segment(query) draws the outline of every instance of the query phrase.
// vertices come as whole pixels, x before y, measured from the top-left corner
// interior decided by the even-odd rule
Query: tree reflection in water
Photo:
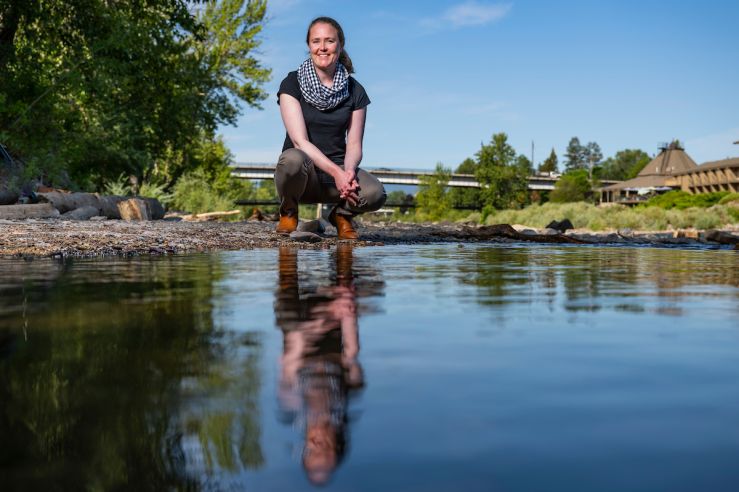
[[[346,454],[349,434],[348,402],[365,384],[363,372],[359,362],[358,309],[357,298],[366,295],[376,295],[381,292],[384,284],[374,275],[356,277],[352,247],[348,244],[338,244],[330,285],[301,284],[298,265],[298,251],[281,247],[279,254],[279,285],[276,292],[275,309],[276,321],[284,336],[279,393],[280,407],[285,419],[303,432],[302,464],[309,480],[317,485],[327,482]]]
[[[204,256],[98,261],[67,261],[1,262],[2,271],[9,274],[0,283],[0,478],[1,490],[199,490],[210,477],[261,467],[264,461],[261,450],[258,399],[261,376],[258,365],[262,347],[254,333],[230,333],[214,322],[213,301],[222,295],[217,286],[226,270],[217,256]]]

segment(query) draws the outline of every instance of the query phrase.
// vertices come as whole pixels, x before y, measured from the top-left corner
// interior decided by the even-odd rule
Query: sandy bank
[[[161,221],[129,222],[118,220],[84,221],[67,221],[55,219],[0,220],[0,256],[46,257],[51,256],[64,257],[117,256],[152,254],[157,255],[209,251],[276,247],[287,244],[314,249],[329,248],[337,242],[334,229],[330,226],[317,243],[298,241],[273,233],[275,224],[271,222],[179,222]],[[553,236],[552,231],[522,231],[521,237],[505,237],[490,228],[456,224],[418,224],[375,222],[358,223],[361,239],[356,245],[407,244],[445,242],[519,242],[523,241],[544,242],[560,242],[546,239],[545,235]],[[600,244],[685,245],[708,244],[718,246],[718,242],[706,240],[705,234],[699,234],[697,238],[677,237],[671,232],[645,232],[595,233],[587,231],[570,231],[562,238],[567,242]],[[729,238],[739,238],[737,233],[726,232]]]

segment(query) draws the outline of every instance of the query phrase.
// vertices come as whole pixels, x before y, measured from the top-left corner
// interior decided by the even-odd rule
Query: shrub
[[[733,192],[734,193],[729,193],[725,196],[719,200],[718,204],[724,205],[723,204],[735,203],[739,206],[739,193]]]
[[[587,171],[583,170],[578,170],[567,173],[560,178],[555,185],[555,189],[550,193],[550,201],[556,203],[575,202],[585,200],[591,193],[591,184],[589,180]]]
[[[728,205],[718,205],[708,208],[691,207],[687,209],[651,207],[642,206],[633,208],[622,206],[599,207],[581,202],[560,204],[548,203],[541,205],[535,204],[521,210],[507,210],[494,213],[485,219],[487,225],[503,223],[527,225],[531,227],[542,228],[553,220],[570,219],[575,227],[596,230],[628,228],[639,230],[666,230],[672,228],[688,228],[693,227],[701,229],[722,227],[726,225],[739,223],[739,208]]]
[[[173,194],[165,192],[165,184],[157,184],[149,182],[144,182],[140,187],[138,193],[139,196],[157,199],[161,204],[168,205],[172,202]]]
[[[646,202],[645,206],[657,206],[666,209],[676,208],[681,210],[693,207],[707,208],[719,203],[725,197],[730,193],[726,192],[717,192],[697,194],[691,194],[687,192],[679,190],[674,190],[652,198]]]
[[[199,213],[230,210],[236,208],[234,201],[241,198],[250,198],[254,191],[250,182],[231,178],[224,178],[214,183],[209,180],[209,176],[200,169],[193,172],[183,175],[177,182],[173,189],[171,203],[174,208],[192,213]]]

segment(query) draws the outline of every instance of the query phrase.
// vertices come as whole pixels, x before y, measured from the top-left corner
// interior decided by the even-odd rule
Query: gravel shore
[[[316,249],[329,248],[337,242],[334,228],[329,226],[320,237],[293,238],[276,234],[274,222],[209,222],[161,221],[130,222],[118,220],[70,221],[55,219],[27,219],[23,220],[0,220],[0,256],[35,257],[75,257],[157,255],[210,251],[277,247],[288,244],[303,248]],[[555,231],[529,231],[516,227],[521,232],[518,238],[502,237],[490,228],[458,224],[416,224],[389,222],[361,222],[357,224],[362,240],[354,242],[359,246],[390,244],[409,244],[443,242],[560,242]],[[701,244],[719,246],[719,242],[706,240],[706,234],[699,231],[688,234],[669,232],[639,232],[625,231],[602,233],[574,230],[560,236],[561,242],[604,244],[679,245],[691,246]],[[735,248],[739,233],[730,231],[720,233],[730,240],[724,243],[723,248]]]

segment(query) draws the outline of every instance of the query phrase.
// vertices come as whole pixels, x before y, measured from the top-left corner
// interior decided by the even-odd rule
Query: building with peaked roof
[[[698,166],[677,142],[662,146],[661,151],[634,179],[613,184],[600,189],[602,203],[637,204],[656,194],[677,189],[694,194],[720,191],[739,192],[739,157],[704,163]]]
[[[678,142],[675,141],[669,144],[665,144],[660,147],[660,153],[642,169],[635,178],[607,186],[600,189],[601,203],[611,203],[634,204],[642,202],[655,194],[671,190],[678,187],[675,183],[674,175],[691,172],[699,167],[685,151]]]

